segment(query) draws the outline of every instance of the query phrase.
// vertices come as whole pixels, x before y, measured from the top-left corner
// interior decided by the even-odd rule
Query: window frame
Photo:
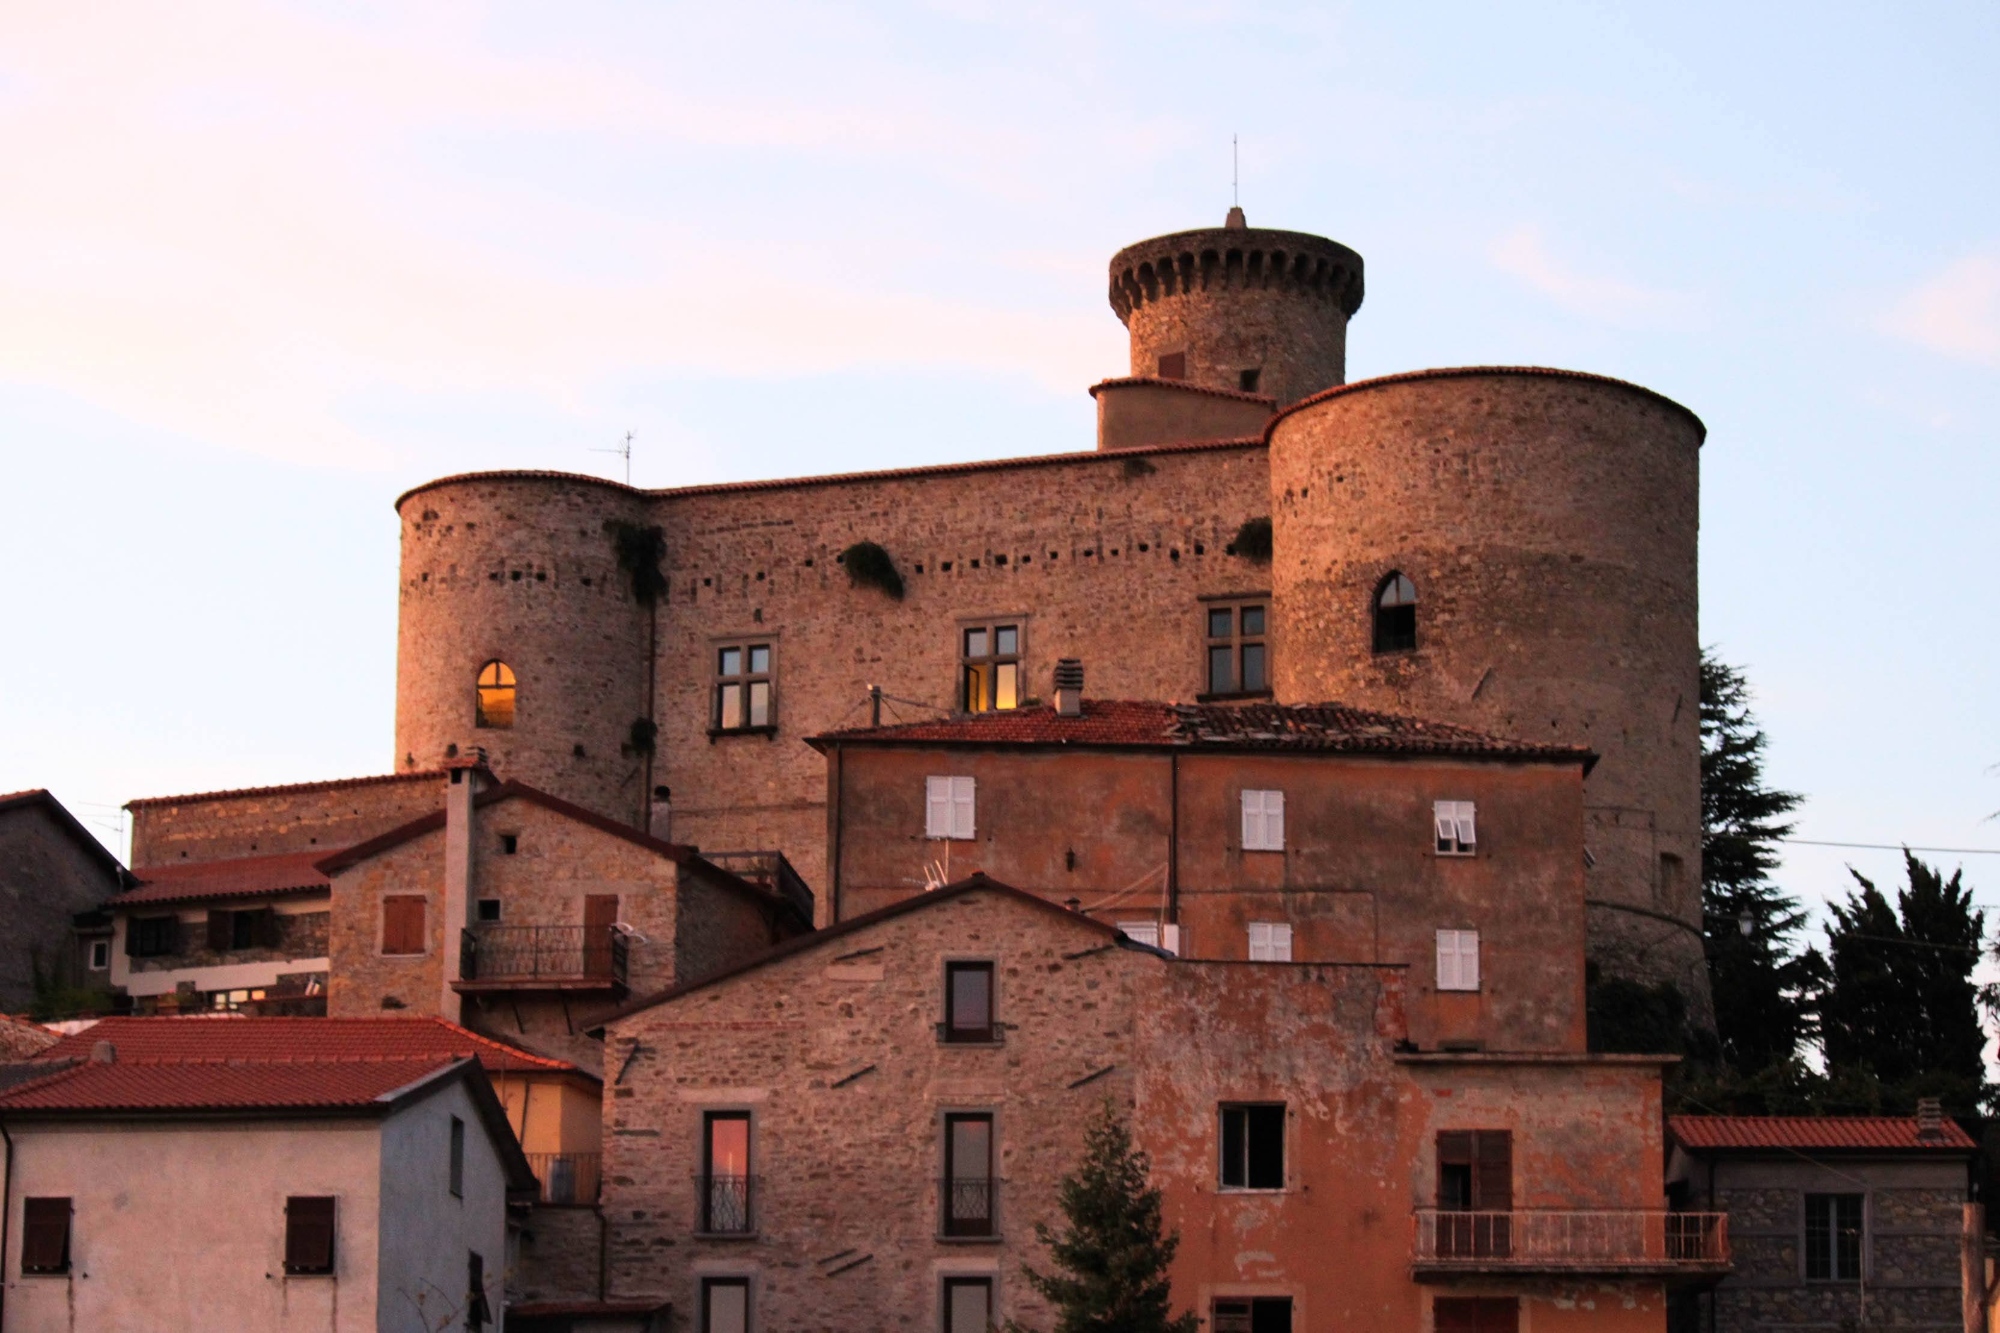
[[[1224,1193],[1281,1193],[1287,1189],[1289,1162],[1288,1142],[1289,1114],[1286,1102],[1246,1100],[1222,1102],[1217,1107],[1217,1190]],[[1253,1112],[1277,1113],[1277,1184],[1252,1184],[1252,1142]],[[1230,1160],[1231,1116],[1241,1116],[1240,1145],[1238,1168],[1239,1180],[1233,1183],[1230,1178],[1232,1164]]]
[[[466,1127],[465,1121],[456,1115],[450,1115],[449,1120],[448,1137],[448,1191],[455,1198],[464,1199]]]
[[[749,1237],[756,1234],[753,1194],[755,1117],[749,1108],[720,1107],[703,1110],[701,1117],[701,1215],[698,1220],[698,1233],[705,1236]],[[714,1170],[715,1127],[725,1123],[742,1123],[744,1155],[740,1209],[742,1226],[717,1228],[716,1221],[714,1181],[728,1177],[718,1177]]]
[[[925,840],[930,841],[977,841],[977,780],[972,775],[927,775],[925,781]],[[935,817],[941,803],[946,813],[942,833]],[[958,816],[962,809],[965,816],[962,831]]]
[[[338,1252],[337,1241],[338,1215],[337,1196],[287,1196],[285,1203],[285,1244],[282,1270],[289,1276],[331,1276],[335,1272]],[[300,1253],[313,1241],[311,1228],[324,1227],[323,1241],[315,1250],[315,1257],[299,1258]],[[319,1205],[324,1205],[324,1218],[311,1216],[321,1211]]]
[[[520,688],[518,674],[503,659],[493,658],[482,663],[475,673],[475,729],[512,729],[518,721]],[[489,684],[486,679],[490,668],[494,673],[494,680]],[[493,697],[491,706],[488,699],[489,692]]]
[[[1476,823],[1476,800],[1433,800],[1432,842],[1434,853],[1441,857],[1475,857],[1479,851]]]
[[[711,676],[709,728],[711,736],[750,734],[773,735],[777,728],[776,652],[778,636],[771,634],[712,639],[710,643]],[[740,722],[733,726],[725,724],[725,689],[740,688]],[[753,687],[760,684],[765,687],[765,719],[762,723],[751,721]],[[731,651],[740,653],[739,670],[734,673],[724,673],[722,656]],[[754,653],[760,650],[767,654],[765,670],[753,670]]]
[[[941,1274],[940,1305],[940,1327],[943,1333],[953,1333],[952,1293],[955,1288],[983,1288],[985,1293],[986,1328],[991,1329],[1000,1327],[997,1317],[997,1275],[989,1273],[948,1273]]]
[[[1028,696],[1026,669],[1028,641],[1028,617],[1023,614],[959,620],[956,625],[955,658],[957,665],[957,685],[954,693],[956,713],[969,716],[989,712],[1010,711],[1025,706]],[[990,668],[983,693],[988,702],[977,708],[969,706],[974,669]],[[1001,666],[1013,666],[1013,704],[1004,707],[999,704]],[[968,635],[982,631],[988,635],[987,650],[980,655],[969,652]],[[1012,630],[1016,636],[1013,652],[1000,652],[998,641],[1001,630]]]
[[[1247,852],[1270,852],[1283,853],[1285,849],[1285,792],[1281,789],[1243,788],[1239,792],[1240,826],[1240,850]],[[1270,839],[1273,818],[1276,822],[1276,839],[1274,844]],[[1253,803],[1260,807],[1253,813]],[[1275,810],[1271,809],[1275,797]],[[1256,831],[1253,841],[1253,827]]]
[[[111,941],[107,938],[94,938],[87,941],[86,971],[109,971],[111,964]]]
[[[184,951],[186,930],[177,912],[146,914],[127,917],[126,953],[129,957],[140,958],[171,957]]]
[[[1439,1295],[1432,1300],[1432,1325],[1437,1333],[1519,1333],[1519,1298],[1515,1296],[1484,1296],[1472,1297]],[[1448,1310],[1451,1318],[1443,1317]]]
[[[994,1108],[941,1109],[938,1116],[940,1173],[938,1235],[939,1239],[989,1241],[1001,1239],[998,1209],[999,1116]],[[954,1146],[953,1127],[960,1122],[985,1124],[986,1130],[986,1158],[982,1175],[960,1174]],[[984,1182],[985,1192],[985,1218],[958,1219],[954,1215],[954,1188],[960,1180]]]
[[[1368,607],[1370,630],[1371,654],[1378,656],[1415,652],[1421,643],[1417,609],[1422,599],[1414,579],[1400,569],[1390,571],[1375,583]],[[1409,598],[1390,606],[1384,604],[1384,599],[1392,590],[1399,591],[1398,584],[1408,584]],[[1385,626],[1386,612],[1407,611],[1408,626]]]
[[[1830,1285],[1856,1283],[1866,1279],[1870,1266],[1870,1212],[1868,1191],[1801,1191],[1800,1270],[1803,1281]],[[1854,1273],[1842,1273],[1838,1205],[1844,1199],[1853,1199],[1859,1216],[1854,1233]],[[1815,1201],[1825,1201],[1829,1208],[1827,1223],[1827,1259],[1830,1272],[1824,1275],[1814,1275],[1812,1214]]]
[[[1246,923],[1246,958],[1254,962],[1293,962],[1293,926],[1291,922],[1271,921],[1252,921]],[[1261,946],[1258,937],[1260,932],[1265,936]],[[1258,956],[1261,947],[1265,956]]]
[[[699,1333],[721,1333],[713,1322],[712,1293],[719,1289],[738,1289],[742,1291],[742,1329],[747,1333],[753,1328],[754,1311],[752,1283],[748,1276],[723,1274],[704,1274],[699,1278],[698,1309]]]
[[[944,961],[944,1017],[938,1026],[939,1039],[943,1044],[960,1045],[996,1045],[1001,1043],[1003,1030],[997,1014],[997,962],[989,958],[953,958]],[[956,1023],[957,997],[956,978],[959,974],[985,973],[987,1021],[983,1027],[960,1026]]]
[[[1238,1330],[1255,1331],[1258,1305],[1282,1304],[1285,1308],[1286,1328],[1293,1329],[1298,1305],[1292,1296],[1276,1294],[1215,1296],[1211,1298],[1209,1326],[1213,1333],[1234,1333]],[[1241,1310],[1224,1311],[1224,1306],[1241,1306]],[[1225,1316],[1229,1319],[1228,1325],[1223,1322]]]
[[[75,1209],[73,1196],[33,1196],[24,1198],[23,1206],[21,1247],[19,1253],[19,1272],[23,1277],[64,1275],[70,1272],[73,1264],[74,1221]],[[40,1231],[44,1236],[52,1227],[52,1222],[59,1213],[61,1227],[59,1252],[51,1257],[38,1248],[33,1257],[39,1261],[30,1266],[30,1246]]]
[[[1269,592],[1259,592],[1199,598],[1203,649],[1201,662],[1202,690],[1196,697],[1198,702],[1273,698],[1271,679],[1271,600]],[[1243,687],[1245,651],[1254,648],[1261,654],[1262,685],[1253,689]],[[1228,689],[1217,689],[1214,668],[1216,650],[1227,650],[1231,675]],[[1261,612],[1262,628],[1254,634],[1243,629],[1243,613],[1247,610]],[[1230,622],[1230,634],[1221,636],[1214,634],[1213,616],[1226,611]]]
[[[1435,933],[1434,980],[1436,989],[1441,992],[1476,993],[1481,990],[1481,947],[1480,932],[1476,929],[1438,928]],[[1467,956],[1465,946],[1468,936],[1470,941],[1470,978],[1466,977],[1465,967]]]

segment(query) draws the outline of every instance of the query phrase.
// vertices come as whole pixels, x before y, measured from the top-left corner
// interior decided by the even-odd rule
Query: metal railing
[[[1726,1214],[1656,1210],[1524,1210],[1498,1213],[1419,1208],[1415,1213],[1414,1262],[1419,1269],[1473,1271],[1688,1272],[1725,1270],[1731,1265]]]
[[[940,1179],[941,1233],[949,1237],[988,1237],[997,1235],[997,1198],[1000,1181],[990,1177],[946,1177]]]
[[[708,1235],[744,1235],[754,1232],[753,1198],[755,1178],[747,1175],[703,1175],[696,1178],[698,1197],[698,1231]]]
[[[624,985],[627,977],[628,943],[624,934],[612,926],[480,924],[463,929],[461,940],[460,978],[468,981],[591,982]]]
[[[527,1153],[526,1158],[540,1186],[540,1202],[555,1205],[587,1205],[598,1202],[601,1181],[601,1155],[597,1153]]]
[[[761,885],[787,901],[809,922],[814,920],[814,894],[783,854],[777,851],[735,851],[713,852],[702,851],[701,858],[745,880]]]

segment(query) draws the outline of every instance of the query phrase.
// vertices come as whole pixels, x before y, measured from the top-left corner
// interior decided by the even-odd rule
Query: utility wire
[[[2000,855],[2000,848],[1963,848],[1837,841],[1786,837],[1776,840],[1788,844],[1828,847],[1951,854],[1973,854]]]

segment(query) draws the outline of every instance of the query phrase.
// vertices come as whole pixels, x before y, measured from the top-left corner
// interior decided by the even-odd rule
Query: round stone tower
[[[1140,242],[1120,251],[1110,262],[1110,304],[1130,333],[1131,375],[1184,381],[1195,387],[1268,396],[1282,406],[1344,382],[1346,327],[1363,299],[1363,261],[1355,251],[1322,237],[1287,231],[1247,228],[1241,209],[1232,208],[1224,228],[1180,232]]]
[[[1274,688],[1280,701],[1332,700],[1452,721],[1501,735],[1585,744],[1601,757],[1585,782],[1590,954],[1608,974],[1677,984],[1699,1018],[1710,1016],[1701,938],[1697,583],[1698,459],[1706,428],[1688,409],[1636,385],[1576,372],[1475,367],[1397,375],[1327,390],[1280,413],[1269,430],[1273,532]]]
[[[617,559],[615,524],[645,525],[646,497],[630,487],[582,476],[519,472],[457,476],[434,481],[404,494],[396,503],[402,526],[395,758],[399,768],[436,766],[449,748],[482,747],[497,774],[529,783],[620,821],[641,824],[645,815],[644,754],[634,750],[633,723],[647,716],[649,611],[637,602]]]

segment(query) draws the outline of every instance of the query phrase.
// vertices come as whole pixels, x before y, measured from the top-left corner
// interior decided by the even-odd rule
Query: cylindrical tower
[[[1363,260],[1351,249],[1321,237],[1296,232],[1247,228],[1240,209],[1232,209],[1226,227],[1164,235],[1126,247],[1111,260],[1109,297],[1113,309],[1130,332],[1131,375],[1185,381],[1198,387],[1273,396],[1281,406],[1344,382],[1346,326],[1363,299]]]
[[[1470,368],[1401,374],[1326,391],[1281,414],[1269,428],[1273,530],[1274,686],[1280,701],[1331,700],[1448,720],[1502,735],[1586,744],[1602,757],[1585,781],[1590,954],[1607,974],[1678,985],[1699,1019],[1711,1017],[1701,939],[1697,579],[1698,453],[1706,428],[1688,409],[1643,388],[1590,374],[1524,368]]]
[[[647,523],[645,495],[629,487],[579,475],[515,472],[453,476],[415,488],[396,501],[402,528],[395,757],[398,769],[435,766],[449,747],[482,747],[498,776],[527,782],[615,819],[640,825],[645,813],[645,753],[634,745],[633,723],[648,716],[649,609],[638,603],[617,555],[617,526]]]

